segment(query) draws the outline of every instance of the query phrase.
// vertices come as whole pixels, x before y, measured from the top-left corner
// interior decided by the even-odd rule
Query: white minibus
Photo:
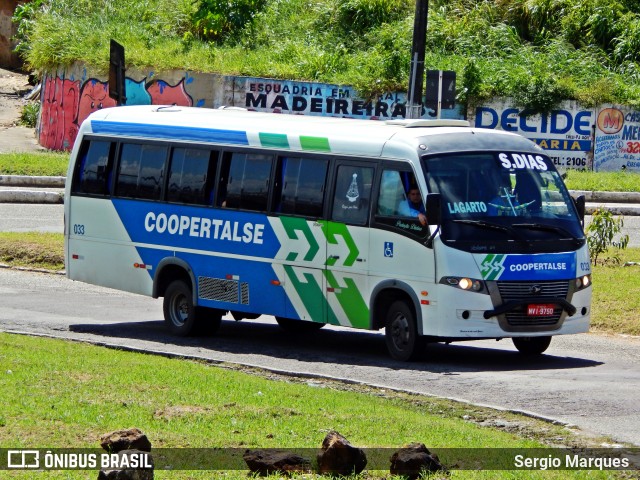
[[[71,156],[65,192],[65,251],[68,278],[163,299],[164,318],[170,330],[179,336],[215,330],[228,312],[237,320],[270,314],[283,328],[304,333],[327,324],[383,331],[391,357],[405,361],[418,357],[430,342],[511,338],[517,350],[526,354],[542,354],[554,336],[588,331],[591,299],[591,267],[583,228],[584,198],[573,200],[549,157],[531,141],[509,132],[471,128],[463,121],[416,120],[375,121],[259,113],[235,109],[205,109],[170,106],[134,106],[103,109],[92,114],[81,126]]]

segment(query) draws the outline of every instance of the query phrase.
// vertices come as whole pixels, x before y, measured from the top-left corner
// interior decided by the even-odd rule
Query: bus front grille
[[[550,298],[548,299],[558,298],[567,299],[569,291],[569,281],[565,280],[559,281],[519,282],[498,281],[497,284],[502,303],[506,303],[515,301],[520,302],[526,302],[528,298],[535,298],[539,303],[541,299]],[[554,309],[553,314],[548,316],[531,316],[527,314],[526,305],[506,313],[505,316],[508,325],[512,327],[554,327],[559,323],[563,310],[558,305]]]

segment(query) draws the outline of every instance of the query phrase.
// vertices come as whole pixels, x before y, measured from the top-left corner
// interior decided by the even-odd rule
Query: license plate
[[[552,316],[554,313],[555,304],[531,304],[527,306],[527,316]]]

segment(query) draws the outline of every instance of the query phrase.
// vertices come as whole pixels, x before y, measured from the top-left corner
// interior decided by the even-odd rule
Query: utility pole
[[[406,114],[406,118],[420,118],[422,109],[422,96],[423,88],[425,51],[428,11],[428,0],[416,0],[412,48]]]
[[[124,47],[111,38],[110,43],[109,84],[109,96],[116,100],[118,106],[124,105],[126,102],[126,88],[125,73],[126,69],[125,64],[125,51]]]

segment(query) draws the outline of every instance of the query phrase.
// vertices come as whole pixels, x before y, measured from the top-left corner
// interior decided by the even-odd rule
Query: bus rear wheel
[[[528,355],[538,355],[546,351],[550,344],[552,337],[550,336],[538,336],[536,337],[513,337],[512,340],[515,347],[520,353]]]
[[[390,307],[387,313],[385,325],[385,340],[390,356],[397,360],[404,361],[415,360],[422,352],[424,345],[424,341],[418,334],[415,316],[412,310],[402,301],[396,301]]]
[[[203,333],[213,333],[219,328],[221,321],[222,313],[216,310],[195,306],[193,302],[192,288],[182,280],[178,280],[171,283],[167,288],[164,297],[163,306],[163,310],[165,321],[170,331],[174,334],[180,336],[188,336]]]

